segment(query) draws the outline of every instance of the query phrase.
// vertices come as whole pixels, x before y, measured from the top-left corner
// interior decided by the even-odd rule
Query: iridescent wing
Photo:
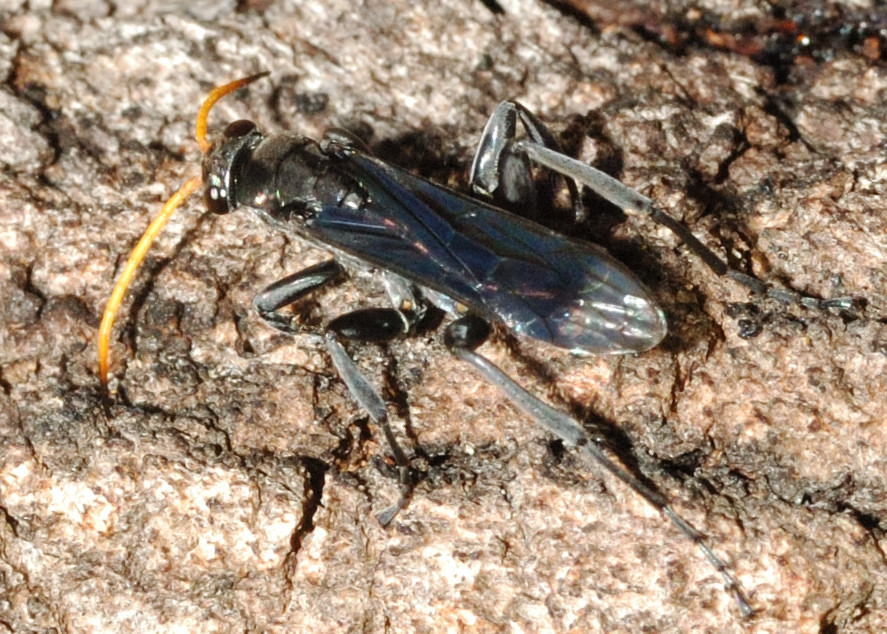
[[[514,332],[572,350],[595,354],[633,352],[653,348],[665,335],[666,320],[648,291],[627,268],[598,246],[571,239],[523,218],[446,189],[358,152],[343,159],[343,168],[370,193],[371,202],[363,207],[326,206],[312,219],[307,230],[319,240],[335,246],[367,262],[386,269],[462,303],[485,318],[503,324]]]

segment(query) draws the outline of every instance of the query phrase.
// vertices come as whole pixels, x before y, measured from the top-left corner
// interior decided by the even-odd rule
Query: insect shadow
[[[509,100],[498,105],[484,128],[470,171],[471,198],[376,158],[359,138],[341,129],[329,129],[319,142],[293,133],[265,135],[249,120],[231,122],[214,144],[206,139],[208,114],[218,99],[268,74],[262,73],[213,89],[198,111],[194,135],[204,155],[202,176],[190,179],[169,199],[132,252],[111,295],[99,331],[99,377],[108,385],[108,351],[114,318],[130,280],[162,225],[187,196],[201,188],[207,209],[216,215],[247,207],[273,227],[326,249],[334,257],[290,274],[258,293],[252,306],[269,327],[322,344],[350,394],[386,437],[402,487],[399,501],[377,517],[385,526],[409,500],[416,478],[406,451],[402,449],[389,423],[386,403],[345,349],[350,342],[386,343],[414,334],[428,323],[430,310],[446,314],[443,341],[449,350],[501,391],[516,408],[625,483],[657,509],[694,543],[722,578],[743,617],[754,612],[739,583],[702,534],[676,512],[665,497],[640,476],[630,451],[616,451],[632,466],[631,471],[609,456],[604,446],[626,446],[626,436],[607,425],[588,428],[576,419],[589,420],[585,412],[573,417],[538,399],[476,350],[496,329],[507,336],[534,340],[581,355],[637,353],[660,344],[667,332],[665,315],[646,286],[625,265],[598,246],[554,231],[509,210],[541,217],[555,179],[565,184],[573,216],[585,217],[579,186],[585,186],[627,213],[644,215],[669,229],[716,274],[740,282],[755,293],[820,309],[853,307],[850,298],[822,300],[768,284],[730,267],[680,223],[654,206],[653,202],[601,171],[567,156],[542,122],[521,104]],[[286,309],[324,288],[369,271],[379,276],[391,306],[353,310],[316,327]]]

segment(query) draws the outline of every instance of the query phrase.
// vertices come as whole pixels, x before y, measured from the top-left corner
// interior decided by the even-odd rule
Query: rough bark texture
[[[815,23],[799,33],[783,23],[820,6],[711,1],[691,11],[679,3],[571,3],[570,11],[530,0],[501,0],[502,15],[477,0],[405,1],[110,2],[1,0],[0,5],[0,495],[0,627],[12,631],[704,631],[885,631],[884,519],[887,514],[887,238],[887,82],[880,30],[842,38]],[[610,421],[613,450],[666,494],[729,562],[759,613],[743,623],[718,577],[694,547],[635,494],[531,424],[447,352],[434,332],[389,346],[356,348],[357,360],[392,401],[404,443],[424,450],[429,476],[388,530],[374,519],[398,494],[381,458],[388,449],[348,397],[324,353],[306,341],[274,333],[250,311],[251,298],[261,286],[326,256],[241,214],[201,218],[198,197],[174,218],[139,276],[116,329],[113,372],[121,398],[104,408],[96,370],[94,338],[102,308],[123,259],[163,200],[191,173],[199,157],[191,136],[196,107],[212,84],[268,69],[273,77],[217,107],[212,124],[248,116],[270,131],[292,129],[316,138],[327,126],[346,126],[365,136],[380,157],[461,188],[479,130],[499,99],[516,97],[552,126],[572,154],[604,168],[648,196],[742,268],[815,295],[864,297],[869,307],[851,315],[750,300],[746,290],[715,278],[666,231],[588,200],[592,220],[570,231],[605,244],[655,290],[672,328],[662,347],[643,355],[579,359],[537,343],[496,339],[482,350],[530,389],[589,422]],[[362,281],[319,296],[325,315],[384,300]],[[853,24],[865,2],[828,5]],[[740,338],[739,319],[758,321],[759,335]],[[870,9],[868,27],[884,17]]]

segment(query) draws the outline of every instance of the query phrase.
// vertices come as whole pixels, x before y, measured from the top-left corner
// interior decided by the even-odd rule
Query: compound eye
[[[231,206],[228,200],[225,190],[217,187],[207,187],[203,193],[203,201],[206,205],[206,208],[212,213],[220,215],[225,214],[231,211]]]
[[[250,120],[237,120],[229,124],[225,129],[223,134],[224,134],[225,139],[232,139],[242,137],[256,129],[256,124]]]
[[[210,178],[204,187],[204,201],[207,208],[211,213],[220,215],[228,213],[231,208],[228,192],[224,184],[217,178]]]

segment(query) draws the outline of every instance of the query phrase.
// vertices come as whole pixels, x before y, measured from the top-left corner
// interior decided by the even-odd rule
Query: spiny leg
[[[859,300],[848,297],[820,299],[791,290],[775,287],[752,276],[732,268],[690,232],[688,228],[653,205],[652,201],[614,178],[595,168],[535,142],[524,140],[514,143],[513,150],[523,153],[533,161],[590,188],[605,199],[629,213],[648,215],[655,222],[669,229],[683,242],[717,275],[735,280],[758,294],[789,303],[795,303],[818,309],[835,308],[849,310],[860,304]]]
[[[518,102],[502,101],[488,120],[481,135],[471,168],[470,183],[473,191],[509,208],[518,208],[524,213],[536,214],[537,194],[527,158],[523,152],[515,152],[512,146],[515,142],[518,121],[522,124],[532,142],[557,153],[563,152],[557,141],[544,124],[533,113]],[[576,184],[573,180],[565,179],[570,195],[576,221],[582,221],[585,216]]]
[[[381,343],[405,335],[415,324],[414,314],[390,308],[367,308],[353,311],[337,317],[327,324],[323,337],[324,344],[337,371],[352,397],[382,431],[390,448],[398,470],[400,487],[400,496],[397,502],[376,517],[383,526],[390,523],[409,500],[415,481],[409,466],[409,459],[398,443],[389,422],[384,401],[366,378],[341,344],[339,339]],[[342,267],[333,259],[307,268],[271,284],[254,299],[254,307],[263,320],[276,329],[289,334],[297,334],[316,331],[298,322],[296,318],[278,310],[299,300],[308,294],[342,278],[344,274]]]
[[[382,526],[388,525],[409,500],[416,481],[407,456],[398,443],[389,422],[383,400],[362,373],[341,344],[339,339],[362,342],[383,343],[405,336],[414,329],[424,314],[424,309],[404,287],[395,276],[387,276],[386,285],[392,299],[399,298],[398,305],[409,306],[411,309],[379,308],[369,308],[356,310],[337,317],[327,325],[328,331],[325,336],[325,344],[334,364],[353,397],[382,430],[391,449],[398,472],[400,487],[400,497],[396,503],[376,516]],[[409,299],[403,297],[400,292],[407,292]]]
[[[652,201],[607,174],[563,154],[557,142],[542,122],[518,102],[506,101],[499,104],[484,128],[471,168],[471,184],[475,192],[493,198],[503,204],[535,209],[536,196],[527,161],[543,166],[566,179],[577,221],[585,217],[576,184],[584,185],[628,213],[643,214],[670,230],[696,254],[715,274],[735,280],[758,294],[788,303],[795,303],[818,309],[835,308],[849,310],[862,304],[859,300],[847,297],[820,299],[791,290],[775,287],[747,274],[732,268],[690,232],[688,228],[653,205]],[[518,120],[527,131],[528,139],[516,139]]]
[[[278,310],[294,303],[311,293],[344,277],[344,269],[334,260],[327,260],[285,277],[273,283],[260,292],[253,300],[253,307],[264,321],[281,332],[296,335],[311,330],[299,322],[293,315]]]
[[[739,582],[732,574],[725,563],[710,547],[705,536],[686,521],[672,508],[667,499],[610,458],[598,444],[584,430],[580,423],[533,396],[485,357],[475,352],[474,348],[481,344],[489,332],[489,325],[482,319],[469,315],[453,322],[445,329],[445,341],[455,356],[469,364],[502,392],[515,406],[569,445],[580,447],[593,460],[621,480],[669,519],[682,533],[696,544],[710,563],[722,576],[727,590],[732,594],[742,617],[751,616],[753,610]]]
[[[356,402],[365,410],[376,425],[381,428],[393,455],[398,472],[400,487],[400,495],[398,501],[387,509],[377,514],[377,519],[382,526],[387,526],[407,503],[412,493],[415,482],[410,469],[408,458],[399,445],[389,423],[384,401],[362,373],[356,364],[338,340],[335,333],[331,331],[326,333],[324,339],[327,350],[338,373]]]

